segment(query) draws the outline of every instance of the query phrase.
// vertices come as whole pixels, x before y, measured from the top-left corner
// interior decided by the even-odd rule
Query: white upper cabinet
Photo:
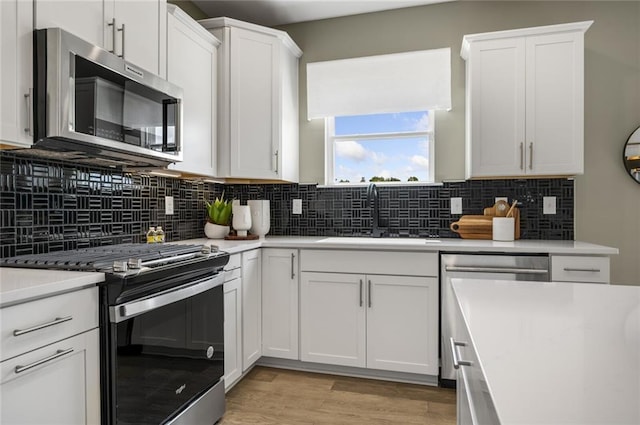
[[[33,3],[29,1],[15,0],[2,0],[0,4],[0,66],[0,144],[7,144],[19,146],[30,146],[33,141],[32,93],[33,85],[32,57],[33,51]]]
[[[166,4],[166,0],[97,0],[83,1],[61,0],[35,0],[35,18],[36,28],[59,27],[85,40],[112,52],[133,64],[162,77],[166,77]]]
[[[298,59],[302,53],[288,35],[284,32],[227,18],[216,18],[198,21],[222,41],[219,69],[218,114],[218,177],[237,178],[298,181]]]
[[[167,79],[183,89],[183,120],[182,127],[183,161],[169,166],[170,169],[187,173],[213,177],[216,173],[216,107],[217,57],[220,41],[180,9],[173,5],[167,5]]]
[[[584,34],[593,21],[470,35],[464,36],[461,55],[466,61],[466,178],[571,175],[583,174],[584,137]]]

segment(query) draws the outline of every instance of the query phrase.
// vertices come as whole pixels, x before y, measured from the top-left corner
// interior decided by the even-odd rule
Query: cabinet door
[[[231,165],[230,174],[235,177],[256,178],[278,178],[279,132],[278,118],[279,114],[279,40],[275,37],[237,28],[230,28],[230,113],[229,118]]]
[[[242,304],[241,279],[237,278],[224,283],[224,367],[225,389],[229,389],[242,375]]]
[[[0,1],[0,43],[2,47],[0,53],[0,144],[6,142],[23,146],[29,146],[33,143],[32,118],[32,99],[33,75],[32,71],[33,33],[33,6],[32,2],[17,0]]]
[[[527,174],[540,175],[583,174],[583,136],[584,106],[583,96],[584,86],[584,50],[582,33],[561,33],[557,34],[526,37],[526,48],[527,75],[526,84],[526,138]]]
[[[283,180],[295,182],[299,182],[299,120],[298,73],[298,68],[299,62],[298,57],[286,49],[282,49],[281,54],[282,67],[281,68],[281,89],[282,93],[280,98],[281,106],[281,139],[280,153],[277,158],[279,162],[278,167],[279,173],[279,177]]]
[[[168,31],[167,78],[171,82],[183,88],[183,129],[182,133],[183,153],[183,161],[169,166],[170,169],[209,176],[215,176],[215,144],[216,136],[215,132],[217,61],[217,47],[212,41],[213,37],[205,38],[188,26],[170,14],[167,16]]]
[[[467,177],[507,176],[524,174],[525,112],[525,42],[523,38],[478,41],[472,45],[467,66],[467,141],[471,154],[467,161]]]
[[[290,249],[262,249],[262,257],[263,265],[262,270],[262,327],[263,355],[272,357],[299,360],[298,338],[298,251]]]
[[[35,24],[37,29],[56,27],[61,28],[90,43],[108,50],[112,49],[110,38],[106,44],[104,36],[109,18],[105,14],[105,3],[101,0],[84,1],[66,0],[37,0],[34,2],[35,10]]]
[[[379,275],[367,275],[367,368],[434,375],[438,375],[438,282],[437,278]]]
[[[100,424],[100,412],[99,357],[98,351],[99,341],[98,330],[95,329],[41,348],[2,362],[0,369],[0,424]],[[16,367],[27,366],[57,354],[61,355],[25,371],[16,373]]]
[[[260,250],[254,250],[242,253],[242,331],[243,335],[242,346],[243,355],[242,366],[243,372],[251,366],[261,357],[262,337],[261,284],[261,261]]]
[[[107,17],[106,21],[111,22],[115,18],[116,36],[115,53],[124,57],[127,61],[155,74],[165,77],[166,73],[165,67],[160,65],[166,61],[166,0],[105,0],[105,13]],[[107,38],[113,38],[112,28],[109,28]]]
[[[348,366],[366,367],[366,337],[364,292],[365,276],[353,274],[304,272],[301,275],[300,296],[301,360],[305,361]]]

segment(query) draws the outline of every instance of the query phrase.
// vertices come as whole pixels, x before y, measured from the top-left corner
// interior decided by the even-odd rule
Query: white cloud
[[[375,164],[379,166],[384,164],[388,159],[387,155],[383,153],[371,151],[369,151],[369,156]]]
[[[417,131],[429,131],[430,121],[427,113],[424,113],[420,118],[419,120],[415,122],[414,130]]]
[[[427,157],[419,155],[413,155],[410,159],[411,164],[415,165],[416,167],[425,168],[429,166],[429,160]]]
[[[335,151],[336,155],[341,157],[345,157],[352,160],[360,162],[365,160],[370,153],[362,145],[355,141],[342,141],[335,144]]]

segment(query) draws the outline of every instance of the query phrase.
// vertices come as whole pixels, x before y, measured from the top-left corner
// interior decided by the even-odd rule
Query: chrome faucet
[[[386,231],[379,227],[379,216],[378,195],[378,191],[377,187],[374,183],[370,183],[367,189],[367,202],[369,206],[373,208],[372,217],[372,226],[371,237],[381,237],[385,235]]]

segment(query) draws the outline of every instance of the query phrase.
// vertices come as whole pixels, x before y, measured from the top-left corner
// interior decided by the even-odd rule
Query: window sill
[[[370,183],[375,183],[376,186],[383,187],[387,186],[390,187],[405,186],[418,187],[422,186],[433,187],[439,187],[443,186],[443,182],[435,182],[431,183],[421,182],[369,182],[365,183],[344,184],[322,185],[317,185],[317,188],[339,188],[349,188],[368,187]]]

